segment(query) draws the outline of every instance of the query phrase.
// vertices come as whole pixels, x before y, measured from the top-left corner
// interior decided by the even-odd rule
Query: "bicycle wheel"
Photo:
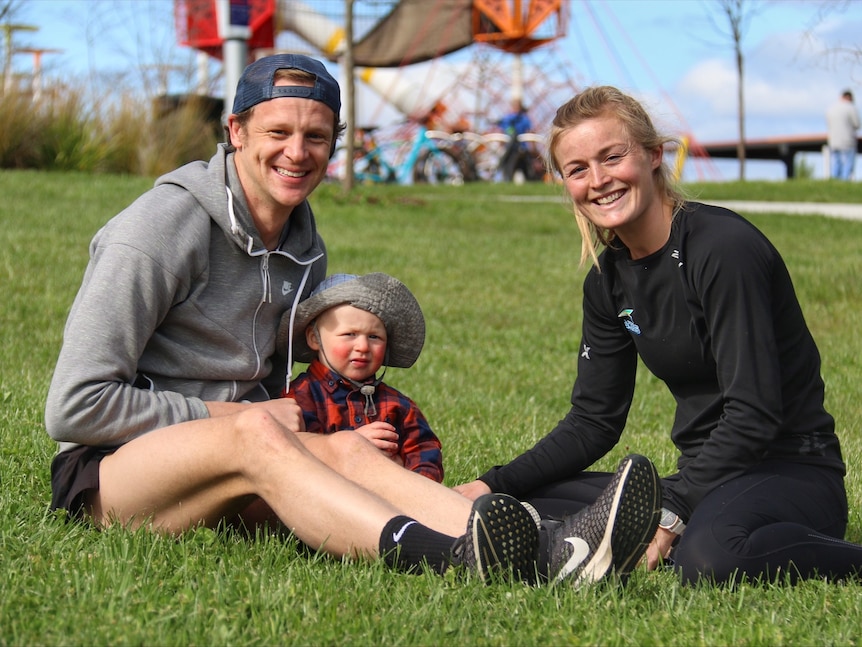
[[[393,183],[397,181],[395,172],[381,157],[379,151],[375,150],[368,152],[360,150],[354,154],[353,172],[354,178],[357,182],[370,184],[375,183]],[[342,180],[346,174],[346,164],[347,152],[345,148],[339,147],[329,164],[326,177],[333,180]]]
[[[453,152],[445,148],[430,148],[423,151],[418,157],[413,169],[413,181],[417,184],[441,184],[460,185],[467,181],[475,181],[475,172],[471,172],[469,165]]]

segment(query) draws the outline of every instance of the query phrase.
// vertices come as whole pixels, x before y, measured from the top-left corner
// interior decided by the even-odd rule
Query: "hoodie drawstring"
[[[286,389],[289,389],[292,378],[293,356],[293,329],[296,310],[312,270],[313,263],[319,256],[304,264],[304,271],[300,284],[294,294],[294,300],[290,311],[288,337],[286,375]],[[249,256],[264,256],[261,267],[262,276],[264,287],[264,299],[271,304],[272,298],[271,278],[269,271],[269,250],[254,251],[254,238],[246,233],[246,251]],[[231,233],[235,236],[240,236],[240,228],[234,211],[234,197],[230,187],[226,185],[228,214],[231,225]]]
[[[299,286],[295,292],[294,301],[290,311],[289,320],[287,352],[286,381],[286,389],[289,389],[292,379],[293,357],[293,346],[294,324],[297,308],[304,290],[306,284],[311,273],[312,265],[308,264],[306,266]]]

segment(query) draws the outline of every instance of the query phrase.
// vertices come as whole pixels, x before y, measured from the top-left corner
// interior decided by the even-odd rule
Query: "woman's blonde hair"
[[[560,107],[553,120],[548,140],[547,167],[562,177],[562,171],[555,154],[561,139],[566,132],[586,120],[609,115],[618,119],[631,141],[649,152],[670,143],[680,143],[674,138],[660,135],[656,130],[650,117],[638,101],[613,86],[596,86],[585,89]],[[609,245],[615,237],[614,230],[598,228],[573,205],[573,211],[582,237],[581,260],[582,265],[589,259],[593,265],[598,266],[598,251],[601,245]],[[677,186],[670,169],[663,160],[654,173],[656,187],[665,200],[676,206],[682,203],[685,198]]]

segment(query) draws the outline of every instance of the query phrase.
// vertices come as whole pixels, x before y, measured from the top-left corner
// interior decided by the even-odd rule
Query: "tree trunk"
[[[739,164],[739,181],[745,181],[745,164],[746,160],[745,137],[745,115],[744,92],[744,61],[741,47],[741,43],[737,40],[736,47],[736,58],[738,77],[738,139],[737,152]]]

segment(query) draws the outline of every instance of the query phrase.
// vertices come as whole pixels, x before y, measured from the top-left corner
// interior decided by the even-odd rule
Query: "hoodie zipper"
[[[287,361],[286,370],[286,381],[288,388],[292,377],[293,326],[296,308],[309,278],[313,264],[324,256],[323,252],[307,260],[300,260],[290,253],[280,250],[271,251],[265,249],[258,251],[254,251],[254,242],[253,237],[247,234],[245,251],[250,257],[261,256],[261,264],[260,268],[262,285],[262,298],[255,311],[252,323],[252,342],[256,365],[254,375],[255,380],[260,376],[262,361],[258,345],[257,334],[260,311],[265,303],[272,303],[272,281],[269,266],[270,255],[277,254],[285,257],[304,268],[303,275],[299,285],[294,292],[294,300],[290,310],[290,327],[288,333]],[[226,183],[227,204],[232,234],[239,237],[240,229],[235,213],[233,193]]]

